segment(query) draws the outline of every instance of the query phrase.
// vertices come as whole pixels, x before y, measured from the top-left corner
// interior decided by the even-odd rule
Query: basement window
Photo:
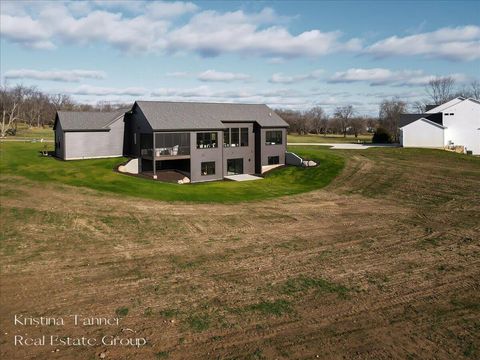
[[[204,176],[211,175],[215,175],[215,162],[202,162],[201,165],[201,175]]]
[[[268,165],[275,165],[280,163],[279,158],[279,156],[269,156],[268,159]]]

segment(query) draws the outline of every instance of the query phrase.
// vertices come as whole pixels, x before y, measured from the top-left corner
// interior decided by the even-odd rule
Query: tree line
[[[425,87],[425,98],[411,103],[398,98],[385,99],[379,103],[378,117],[359,116],[353,105],[340,106],[335,108],[332,115],[328,116],[324,110],[318,106],[305,111],[281,110],[275,110],[290,126],[289,133],[306,134],[340,134],[344,136],[351,135],[358,136],[358,134],[379,132],[385,135],[386,141],[399,142],[399,125],[401,114],[412,112],[417,113],[424,113],[429,105],[439,105],[458,97],[480,99],[480,82],[475,80],[467,86],[457,87],[454,77],[441,77],[430,80]]]
[[[16,135],[17,123],[24,123],[31,127],[43,127],[53,125],[56,111],[60,110],[73,111],[111,111],[124,106],[123,104],[114,106],[105,102],[100,102],[96,105],[83,104],[75,102],[70,96],[63,94],[50,95],[43,92],[34,87],[29,87],[21,85],[17,85],[13,87],[0,86],[0,114],[1,118],[0,129],[0,137],[4,137],[7,135]]]
[[[366,133],[373,133],[379,128],[391,141],[398,142],[399,133],[398,128],[401,114],[411,111],[421,113],[425,112],[427,105],[439,105],[459,96],[469,98],[480,99],[480,81],[473,81],[467,86],[458,87],[453,77],[442,77],[433,79],[425,86],[425,98],[414,102],[410,104],[398,98],[384,99],[379,105],[378,116],[360,116],[353,105],[345,105],[336,107],[331,115],[328,115],[322,107],[316,106],[304,111],[300,111],[280,109],[274,110],[290,125],[288,133],[307,134],[340,134],[344,136],[351,135],[357,136]],[[13,87],[0,86],[0,113],[2,117],[0,127],[0,136],[15,135],[18,123],[24,123],[30,126],[42,127],[53,124],[55,112],[59,110],[76,111],[111,111],[129,105],[123,104],[113,105],[107,102],[100,102],[95,105],[77,103],[70,96],[63,94],[49,95],[35,88],[18,85]]]

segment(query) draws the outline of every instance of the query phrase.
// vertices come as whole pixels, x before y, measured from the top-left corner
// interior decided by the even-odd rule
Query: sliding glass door
[[[239,158],[237,159],[227,159],[227,175],[243,174],[243,158]]]

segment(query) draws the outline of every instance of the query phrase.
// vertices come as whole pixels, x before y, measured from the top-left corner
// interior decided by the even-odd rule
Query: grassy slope
[[[287,138],[288,143],[303,143],[301,142],[310,143],[356,143],[359,141],[369,143],[371,142],[372,136],[370,135],[360,135],[356,138],[352,135],[348,135],[345,137],[342,135],[338,135],[330,134],[325,136],[323,135],[319,135],[311,134],[305,135],[289,134]]]
[[[50,158],[39,157],[38,151],[43,150],[43,144],[3,143],[0,147],[0,169],[1,173],[23,176],[29,179],[45,182],[54,182],[112,192],[120,194],[167,201],[224,202],[232,202],[256,200],[311,191],[323,187],[339,174],[344,165],[344,158],[330,151],[316,147],[303,147],[294,150],[299,154],[318,161],[320,166],[307,169],[288,167],[271,172],[264,180],[251,182],[239,182],[221,181],[199,184],[181,185],[156,182],[146,179],[132,177],[112,172],[113,168],[125,159],[108,159],[71,161],[65,162]]]

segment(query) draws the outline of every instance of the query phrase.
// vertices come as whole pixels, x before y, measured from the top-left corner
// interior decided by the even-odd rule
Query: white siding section
[[[454,145],[463,146],[476,155],[480,155],[480,104],[470,100],[465,100],[443,111],[443,123],[446,128],[445,131],[444,145],[447,146],[451,141]]]
[[[438,148],[444,148],[444,129],[440,127],[430,123],[422,119],[420,119],[405,126],[401,129],[401,141],[403,147]]]

